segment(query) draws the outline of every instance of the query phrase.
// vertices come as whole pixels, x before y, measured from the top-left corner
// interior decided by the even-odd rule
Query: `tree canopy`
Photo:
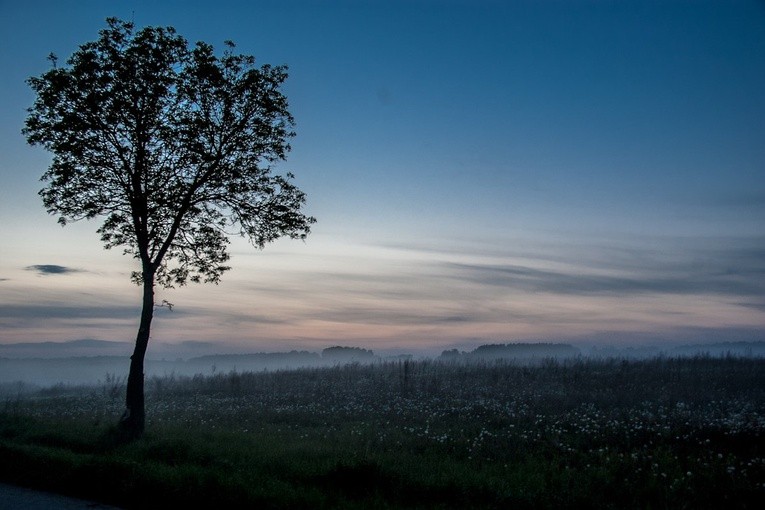
[[[43,176],[48,185],[40,192],[45,206],[61,222],[104,216],[99,232],[106,248],[120,246],[143,263],[143,270],[133,275],[139,283],[148,268],[165,287],[192,281],[217,282],[227,269],[229,234],[241,234],[259,248],[279,237],[305,238],[314,219],[300,212],[306,195],[291,183],[292,175],[272,175],[272,164],[286,158],[294,122],[280,88],[287,76],[286,66],[255,65],[255,57],[234,53],[234,44],[227,41],[224,55],[217,57],[211,45],[199,41],[193,48],[173,28],[148,27],[136,32],[133,24],[110,17],[98,40],[82,45],[62,67],[51,54],[52,69],[27,81],[37,95],[23,130],[30,144],[42,145],[53,154],[53,162]]]

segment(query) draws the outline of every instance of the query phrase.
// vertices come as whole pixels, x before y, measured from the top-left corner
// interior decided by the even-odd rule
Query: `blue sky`
[[[335,344],[357,345],[377,350],[444,348],[514,340],[569,340],[581,342],[666,343],[763,338],[765,330],[765,4],[757,1],[580,1],[430,1],[5,2],[0,27],[0,99],[4,113],[0,127],[0,343],[78,339],[131,340],[135,335],[140,293],[127,279],[135,261],[101,248],[93,221],[60,228],[44,211],[36,191],[51,156],[26,144],[19,131],[33,96],[23,80],[46,71],[50,51],[65,59],[82,43],[94,39],[109,15],[134,20],[137,25],[172,25],[190,41],[203,40],[220,48],[228,38],[261,62],[291,66],[285,90],[298,125],[292,153],[279,170],[295,172],[296,182],[308,195],[307,211],[319,220],[307,242],[279,241],[260,252],[237,240],[232,245],[232,267],[219,286],[191,286],[157,294],[177,305],[172,313],[160,308],[154,324],[153,343],[205,341],[218,351],[316,350]]]

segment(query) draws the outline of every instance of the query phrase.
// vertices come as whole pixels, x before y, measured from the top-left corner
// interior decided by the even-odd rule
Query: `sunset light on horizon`
[[[284,91],[297,124],[290,155],[274,167],[276,174],[295,173],[295,184],[307,194],[306,213],[318,219],[306,241],[281,239],[259,250],[235,236],[229,246],[231,268],[219,283],[156,290],[157,303],[172,303],[156,309],[148,358],[157,347],[199,343],[198,353],[317,351],[333,345],[356,346],[382,353],[413,352],[433,353],[499,342],[569,342],[584,345],[639,346],[765,340],[765,4],[756,1],[576,2],[534,1],[289,1],[4,3],[0,23],[3,115],[0,130],[0,345],[90,339],[130,343],[136,337],[142,291],[129,280],[138,263],[118,249],[104,250],[98,235],[99,219],[60,226],[45,211],[37,192],[51,157],[43,148],[28,146],[20,130],[35,96],[24,80],[48,70],[47,54],[54,52],[63,63],[80,44],[96,39],[108,16],[134,21],[137,26],[172,26],[190,41],[206,41],[220,51],[232,39],[238,51],[255,55],[259,64],[289,65]]]

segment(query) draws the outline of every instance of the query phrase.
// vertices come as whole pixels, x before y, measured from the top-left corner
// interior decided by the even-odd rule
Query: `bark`
[[[127,382],[126,399],[126,408],[120,420],[119,427],[124,437],[129,440],[140,438],[143,434],[145,427],[144,371],[144,360],[150,335],[150,329],[154,308],[154,275],[152,271],[143,271],[143,302],[140,323],[135,345],[134,351],[131,357],[130,369]]]

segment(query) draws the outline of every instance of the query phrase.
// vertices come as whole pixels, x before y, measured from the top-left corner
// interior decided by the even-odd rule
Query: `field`
[[[765,494],[765,359],[694,357],[635,361],[582,359],[515,364],[510,362],[462,363],[411,361],[272,372],[215,374],[210,376],[152,378],[147,381],[147,435],[138,442],[122,444],[115,439],[112,426],[122,410],[123,382],[111,377],[97,387],[60,386],[29,392],[7,386],[0,419],[0,481],[48,489],[130,508],[188,505],[237,508],[763,508]]]

